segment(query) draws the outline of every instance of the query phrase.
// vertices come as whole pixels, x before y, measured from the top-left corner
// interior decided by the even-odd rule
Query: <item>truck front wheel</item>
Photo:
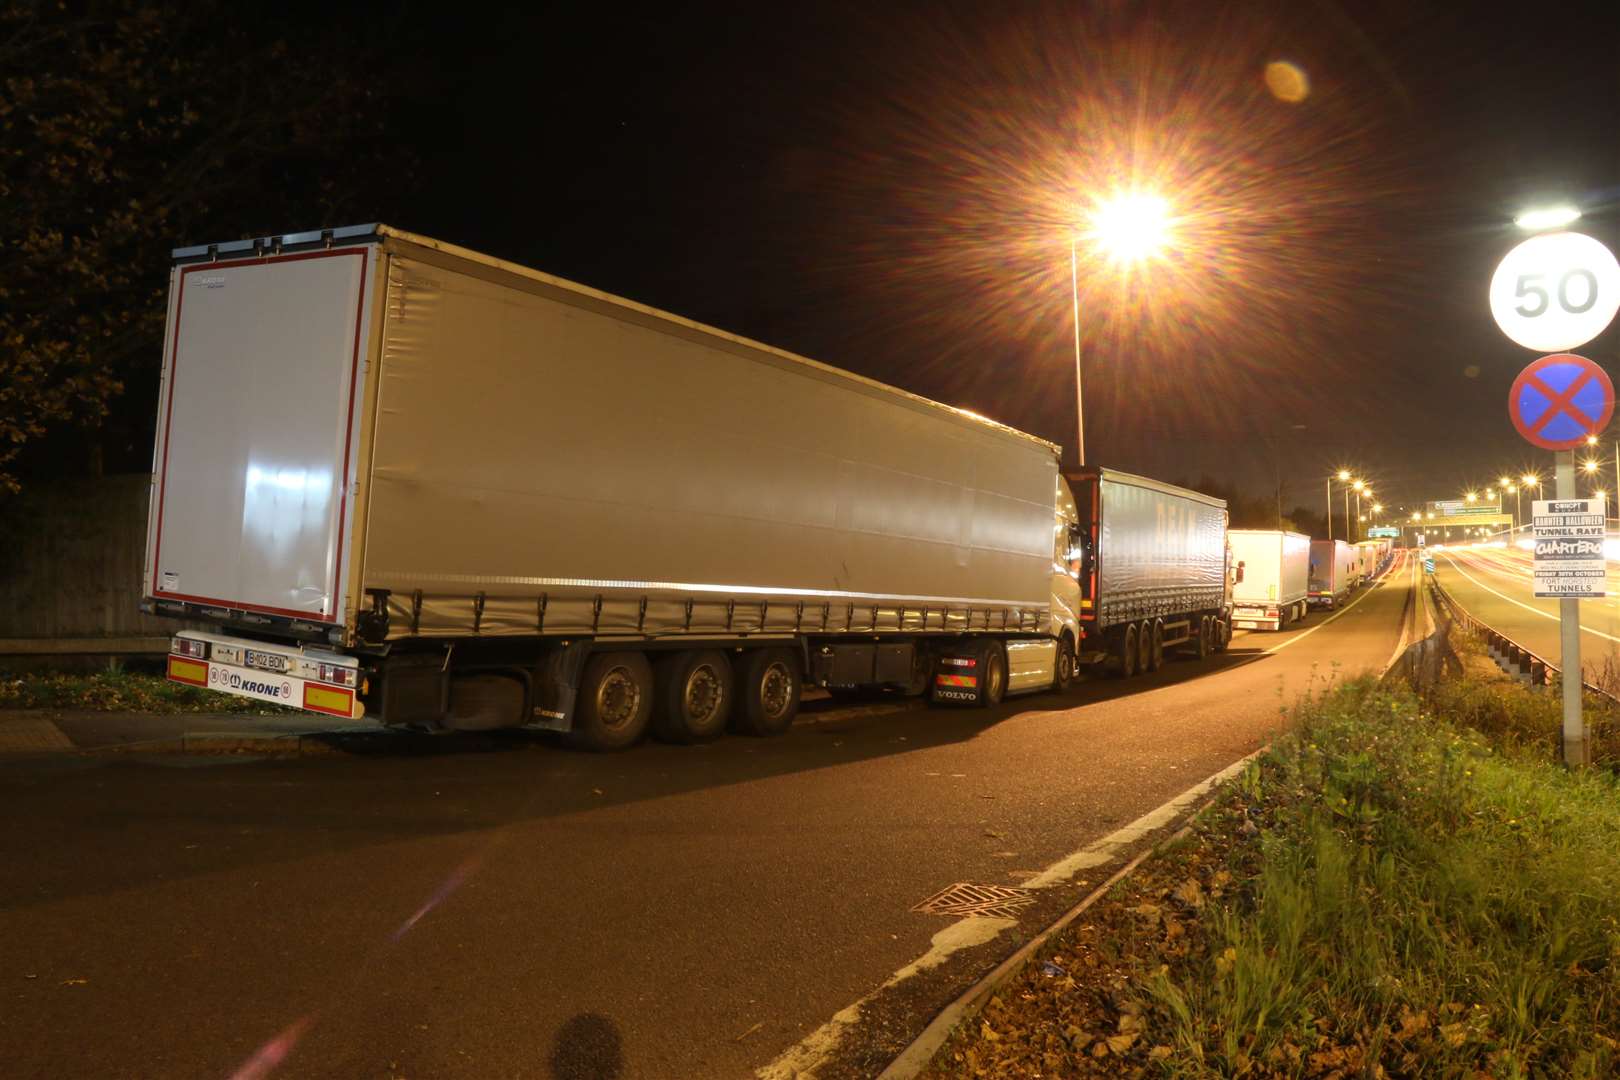
[[[1060,691],[1067,689],[1074,680],[1076,673],[1076,659],[1073,641],[1066,633],[1059,640],[1054,666],[1054,689]]]
[[[613,751],[627,748],[643,738],[649,726],[654,696],[654,682],[651,667],[644,655],[636,652],[615,652],[593,655],[585,664],[571,735],[572,741],[582,748],[594,751]]]
[[[974,704],[980,707],[989,707],[1000,703],[1004,698],[1007,685],[1007,665],[1006,654],[999,641],[985,641],[977,652],[978,692]]]
[[[799,710],[802,682],[796,657],[788,649],[773,648],[753,650],[745,653],[737,667],[736,727],[743,733],[761,736],[781,735],[790,729]]]

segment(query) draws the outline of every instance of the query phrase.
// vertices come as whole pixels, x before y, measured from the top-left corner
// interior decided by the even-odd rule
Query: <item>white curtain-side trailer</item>
[[[699,741],[731,727],[771,734],[792,724],[802,686],[883,687],[968,703],[1068,683],[1077,656],[1080,531],[1053,444],[976,416],[813,361],[486,256],[378,224],[175,251],[154,464],[144,607],[216,627],[176,634],[168,669],[172,679],[326,714],[425,727],[533,726],[566,731],[591,748],[627,746],[651,727],[672,740]]]

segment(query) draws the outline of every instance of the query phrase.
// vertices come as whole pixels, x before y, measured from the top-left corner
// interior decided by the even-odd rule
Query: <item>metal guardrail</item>
[[[1562,674],[1560,667],[1491,627],[1471,613],[1446,591],[1437,578],[1431,577],[1429,583],[1436,597],[1451,614],[1454,622],[1482,638],[1493,658],[1507,673],[1514,675],[1532,686],[1550,686],[1554,676]],[[1620,704],[1620,696],[1583,679],[1582,683],[1584,690]]]

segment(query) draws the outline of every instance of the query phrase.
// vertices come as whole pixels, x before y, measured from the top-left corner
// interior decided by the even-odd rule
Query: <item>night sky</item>
[[[1167,194],[1177,216],[1177,249],[1133,276],[1088,257],[1082,270],[1088,459],[1176,481],[1208,475],[1267,492],[1280,471],[1287,501],[1319,506],[1325,473],[1345,463],[1371,477],[1387,503],[1453,496],[1503,470],[1551,463],[1514,434],[1504,408],[1510,380],[1533,357],[1497,331],[1484,300],[1493,265],[1518,238],[1510,219],[1522,206],[1564,197],[1585,209],[1584,231],[1620,245],[1620,6],[1394,2],[1194,3],[691,4],[622,15],[618,5],[564,5],[474,18],[460,5],[378,4],[353,28],[394,57],[385,87],[391,128],[422,160],[406,191],[391,190],[392,224],[494,254],[887,381],[1073,446],[1073,377],[1069,242],[1087,199],[1116,188],[1152,185]],[[1285,103],[1268,90],[1262,72],[1270,61],[1294,63],[1310,81],[1305,100]],[[1615,331],[1582,350],[1616,371]]]

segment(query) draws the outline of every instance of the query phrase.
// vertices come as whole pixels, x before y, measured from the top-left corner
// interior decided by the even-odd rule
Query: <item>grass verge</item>
[[[124,711],[168,714],[189,713],[283,714],[295,711],[249,699],[169,682],[164,676],[129,671],[89,673],[51,672],[16,674],[0,673],[0,709],[29,709],[40,708],[95,711]]]
[[[1442,721],[1416,696],[1361,679],[1300,707],[1298,728],[1221,792],[1184,841],[1145,867],[1073,926],[941,1050],[926,1075],[937,1077],[1151,1076],[1156,1077],[1606,1077],[1620,1067],[1620,790],[1608,771],[1566,772],[1539,746]]]

